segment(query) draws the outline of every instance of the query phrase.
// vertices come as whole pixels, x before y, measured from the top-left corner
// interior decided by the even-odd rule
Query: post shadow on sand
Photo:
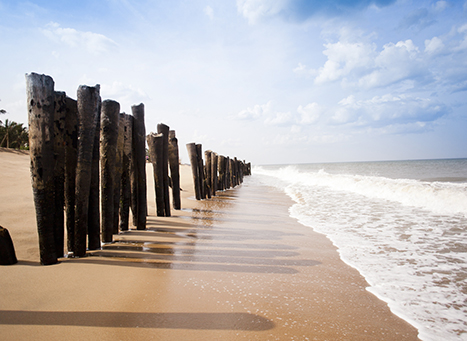
[[[269,330],[275,327],[274,322],[259,315],[248,313],[154,313],[132,312],[92,312],[36,311],[6,310],[0,310],[0,324],[7,325],[26,325],[59,326],[101,327],[124,328],[153,328],[176,329],[207,330],[231,330],[260,331]]]

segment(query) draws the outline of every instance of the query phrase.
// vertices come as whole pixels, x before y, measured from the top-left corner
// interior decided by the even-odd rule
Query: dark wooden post
[[[225,165],[225,158],[223,155],[219,155],[218,158],[218,174],[219,172],[218,179],[218,189],[221,191],[225,189],[225,182],[224,178],[225,174],[224,175]]]
[[[230,177],[230,158],[228,155],[225,160],[225,189],[229,189],[231,188]]]
[[[236,157],[234,157],[232,165],[232,169],[233,187],[236,187],[238,184],[238,177],[237,173],[238,167],[238,162]]]
[[[163,172],[164,162],[163,152],[164,146],[164,141],[165,137],[162,133],[158,134],[152,133],[147,136],[147,140],[149,151],[149,156],[150,160],[153,165],[154,179],[155,190],[156,212],[157,216],[166,216],[165,205],[164,177],[164,170]]]
[[[131,165],[132,161],[132,138],[133,116],[125,114],[124,139],[123,157],[122,164],[122,169],[121,193],[120,220],[120,230],[124,231],[128,230],[129,226],[129,210],[131,197],[130,170]]]
[[[124,143],[125,117],[125,113],[119,113],[118,132],[116,154],[115,174],[114,185],[114,207],[113,211],[114,215],[113,222],[113,233],[118,235],[119,223],[119,212],[121,197],[121,185],[123,169],[123,153]]]
[[[37,226],[39,238],[40,260],[42,265],[48,265],[57,263],[57,257],[54,233],[54,216],[55,206],[51,204],[54,200],[54,102],[55,98],[54,89],[54,80],[49,76],[32,73],[26,75],[26,87],[27,97],[31,170],[32,184],[36,214]]]
[[[208,198],[211,198],[212,192],[212,151],[208,150],[206,151],[205,152],[205,167],[206,179],[206,183]]]
[[[89,204],[93,156],[94,140],[96,132],[96,127],[98,123],[100,100],[100,86],[91,87],[82,85],[78,87],[77,95],[78,117],[78,156],[76,174],[76,191],[75,214],[75,236],[74,257],[83,257],[86,253],[86,234],[89,221]]]
[[[8,230],[0,226],[0,265],[12,265],[17,263],[17,259],[14,247],[13,242],[10,235]]]
[[[92,157],[91,180],[89,199],[88,218],[88,250],[95,250],[100,249],[101,245],[100,232],[100,192],[100,171],[99,167],[100,159],[100,122],[101,98],[99,97],[94,139]]]
[[[180,188],[180,166],[178,145],[178,141],[175,135],[175,131],[170,129],[169,134],[168,156],[170,169],[170,174],[172,182],[172,191],[173,207],[176,211],[181,209]]]
[[[209,151],[211,150],[205,151],[205,160],[206,160],[204,169],[205,181],[205,189],[207,197],[210,199],[212,190],[211,191],[212,186],[212,182],[211,173],[212,169],[211,168],[211,151]]]
[[[102,101],[101,120],[101,187],[102,197],[101,195],[102,218],[102,241],[105,243],[112,242],[112,237],[114,230],[114,198],[115,174],[117,147],[119,118],[120,106],[118,102],[111,100]]]
[[[212,195],[215,196],[218,189],[218,157],[217,153],[212,152],[211,157],[212,171],[211,169],[212,179]]]
[[[146,168],[146,138],[144,116],[144,104],[142,104],[132,106],[132,111],[134,119],[133,134],[134,152],[133,156],[135,161],[135,168],[137,185],[136,220],[136,226],[138,230],[146,230],[147,200]]]
[[[196,148],[198,165],[198,171],[200,183],[200,193],[201,199],[205,199],[206,198],[205,179],[204,169],[202,153],[202,145],[200,144],[196,144]]]
[[[66,127],[65,134],[65,201],[66,219],[67,241],[67,249],[69,253],[72,253],[74,249],[74,240],[75,208],[75,183],[77,162],[78,124],[77,102],[67,96],[66,101],[66,110],[67,108],[65,123]]]
[[[169,187],[168,159],[168,149],[169,131],[169,127],[166,125],[161,123],[157,125],[157,129],[158,133],[163,134],[163,148],[162,153],[163,151],[162,157],[163,157],[161,166],[163,173],[163,178],[164,204],[164,208],[165,216],[171,216],[170,208]]]
[[[55,205],[54,228],[54,233],[57,257],[63,257],[64,253],[64,226],[65,222],[64,217],[64,208],[65,204],[64,200],[65,168],[65,129],[66,105],[66,92],[55,92],[55,96],[54,131],[54,155],[55,159],[54,174],[54,188],[55,194],[54,201]]]
[[[199,170],[197,152],[197,148],[195,143],[190,143],[186,145],[190,161],[192,171],[193,179],[195,194],[196,199],[199,200],[201,199],[200,181]]]
[[[136,169],[136,161],[135,157],[136,153],[136,144],[135,146],[136,137],[134,136],[135,132],[135,120],[134,116],[131,116],[132,131],[131,152],[132,156],[130,164],[130,188],[131,186],[130,195],[130,205],[133,217],[133,226],[137,227],[138,210],[137,212],[138,194],[138,173]]]

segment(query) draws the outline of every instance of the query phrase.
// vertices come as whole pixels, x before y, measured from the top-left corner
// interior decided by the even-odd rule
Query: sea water
[[[258,166],[253,168],[253,176],[266,185],[272,185],[285,191],[296,202],[290,209],[290,215],[304,225],[326,235],[338,249],[342,260],[362,273],[370,286],[366,289],[389,304],[391,311],[416,327],[422,340],[467,340],[467,159],[451,159],[447,160],[429,160],[289,165],[285,166]]]

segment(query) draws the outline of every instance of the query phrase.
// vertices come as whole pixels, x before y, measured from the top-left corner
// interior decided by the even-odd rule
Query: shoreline
[[[357,270],[344,263],[329,239],[289,217],[288,209],[293,202],[286,194],[256,183],[252,177],[246,177],[243,185],[220,193],[211,200],[194,201],[190,167],[182,165],[182,211],[172,210],[172,217],[156,217],[152,165],[147,164],[148,194],[147,231],[132,230],[115,236],[114,243],[103,246],[103,250],[89,252],[89,257],[74,259],[61,258],[58,265],[40,266],[35,219],[29,170],[29,156],[0,152],[1,188],[0,224],[10,231],[19,261],[17,265],[1,267],[0,284],[4,291],[0,301],[0,333],[9,339],[23,339],[33,336],[38,340],[62,339],[65,334],[70,339],[110,340],[119,339],[228,339],[271,340],[278,339],[359,340],[417,340],[417,330],[391,312],[385,303],[366,290],[368,284]]]

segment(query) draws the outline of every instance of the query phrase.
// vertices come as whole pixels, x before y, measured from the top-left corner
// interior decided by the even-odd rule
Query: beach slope
[[[288,209],[292,203],[286,195],[257,182],[254,175],[237,188],[223,192],[210,200],[194,201],[190,167],[182,166],[182,211],[172,211],[173,217],[161,218],[155,216],[154,189],[152,178],[152,166],[148,164],[148,212],[146,231],[133,230],[114,236],[115,243],[105,245],[102,250],[90,252],[84,259],[62,258],[58,265],[40,266],[34,207],[29,170],[29,156],[23,153],[0,150],[0,225],[8,229],[15,245],[18,264],[0,267],[0,334],[4,340],[213,340],[417,340],[417,330],[390,312],[386,304],[364,289],[369,285],[358,272],[341,261],[335,248],[327,238],[289,218]]]

